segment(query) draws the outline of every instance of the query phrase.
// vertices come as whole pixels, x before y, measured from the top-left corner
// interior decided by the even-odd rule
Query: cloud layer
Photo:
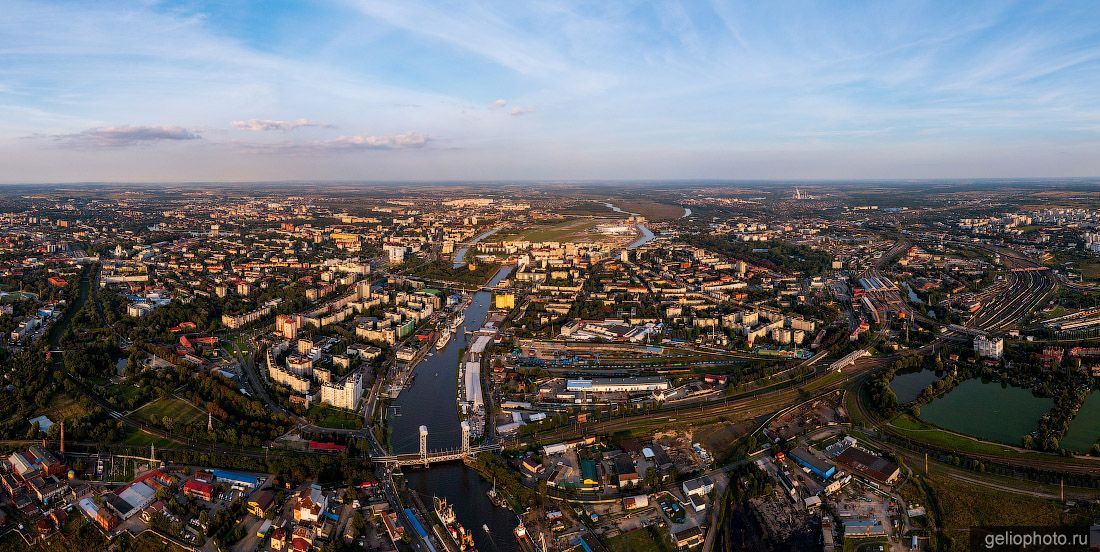
[[[196,140],[201,139],[200,135],[188,129],[178,126],[159,126],[125,125],[112,127],[97,127],[74,133],[49,135],[49,138],[64,144],[85,147],[103,147],[108,148],[128,146],[155,142]]]
[[[312,127],[331,128],[334,126],[327,124],[318,122],[303,118],[299,118],[291,121],[263,119],[235,120],[230,125],[235,129],[257,132],[272,131],[289,131],[301,128]]]
[[[428,144],[430,138],[423,134],[412,132],[407,132],[390,135],[363,135],[343,136],[321,143],[323,147],[335,149],[348,149],[352,150],[361,149],[412,149],[421,148]]]
[[[967,3],[924,3],[884,0],[871,9],[861,4],[800,4],[797,10],[781,3],[576,1],[446,3],[423,0],[338,0],[309,6],[278,2],[256,11],[230,1],[66,3],[60,0],[5,0],[0,29],[0,181],[172,179],[359,178],[537,179],[580,178],[887,178],[1077,175],[1100,175],[1100,15],[1093,0],[1070,0],[1056,4],[975,0]]]

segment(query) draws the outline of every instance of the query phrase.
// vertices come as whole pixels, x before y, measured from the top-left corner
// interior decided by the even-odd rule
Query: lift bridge
[[[428,431],[427,426],[421,425],[419,429],[419,452],[394,455],[376,456],[372,458],[373,462],[380,463],[391,467],[404,466],[427,466],[432,463],[455,461],[483,452],[501,450],[501,444],[485,444],[474,447],[470,446],[470,424],[464,420],[461,424],[462,434],[462,443],[459,449],[429,452],[427,448],[427,441]]]

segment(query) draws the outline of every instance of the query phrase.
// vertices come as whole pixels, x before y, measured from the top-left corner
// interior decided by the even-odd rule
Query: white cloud
[[[517,106],[510,111],[510,115],[514,117],[522,116],[530,113],[534,112],[534,108]]]
[[[256,132],[271,131],[288,131],[308,127],[313,127],[332,128],[332,125],[318,122],[303,118],[299,118],[291,121],[260,119],[239,120],[231,122],[231,126],[236,129]]]
[[[421,148],[429,143],[429,137],[422,133],[410,132],[387,135],[363,135],[341,136],[336,139],[320,142],[322,146],[332,149],[400,149]]]
[[[88,147],[120,147],[154,142],[198,140],[201,136],[192,131],[180,126],[161,126],[126,125],[111,127],[97,127],[75,133],[47,135],[51,139],[65,144]]]
[[[260,143],[254,142],[237,142],[237,146],[247,151],[257,153],[310,153],[343,152],[378,150],[400,150],[419,149],[428,145],[431,139],[427,134],[410,131],[403,133],[376,135],[352,135],[340,136],[334,139],[303,142]]]
[[[507,100],[503,99],[497,99],[492,103],[491,108],[497,109],[505,107],[507,104]]]

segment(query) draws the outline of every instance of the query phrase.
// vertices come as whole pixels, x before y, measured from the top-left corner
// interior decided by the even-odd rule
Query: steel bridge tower
[[[425,467],[428,466],[427,451],[427,447],[428,429],[426,425],[421,425],[419,428],[419,451],[420,457]]]

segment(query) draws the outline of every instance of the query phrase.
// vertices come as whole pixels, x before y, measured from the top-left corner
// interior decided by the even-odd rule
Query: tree
[[[538,506],[543,507],[546,503],[548,491],[548,486],[546,480],[542,479],[539,479],[538,484],[538,490],[537,494],[538,502]]]

